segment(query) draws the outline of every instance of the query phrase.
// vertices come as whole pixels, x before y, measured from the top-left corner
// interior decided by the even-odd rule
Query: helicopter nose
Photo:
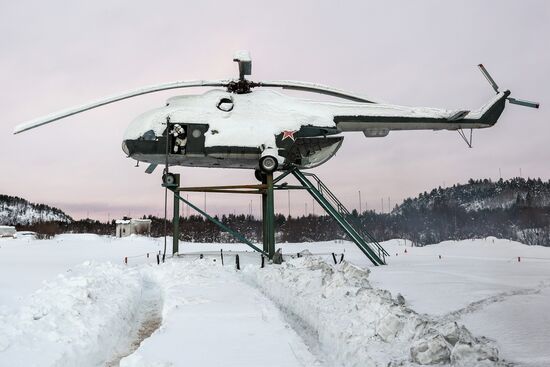
[[[122,149],[127,156],[129,156],[129,151],[128,147],[126,143],[126,141],[125,139],[122,143]]]

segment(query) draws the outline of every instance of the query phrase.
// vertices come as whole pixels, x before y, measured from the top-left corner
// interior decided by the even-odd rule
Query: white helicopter
[[[195,87],[217,87],[199,95],[184,95],[169,98],[164,106],[144,113],[133,121],[125,132],[122,147],[127,156],[141,162],[151,163],[145,172],[150,173],[160,164],[199,167],[243,168],[256,169],[257,176],[291,168],[311,168],[323,164],[335,154],[343,142],[343,132],[362,132],[367,137],[385,137],[393,130],[457,130],[469,144],[463,129],[479,129],[493,126],[501,115],[507,99],[510,103],[537,108],[539,103],[511,98],[509,90],[499,92],[498,87],[482,64],[478,66],[497,94],[486,105],[475,111],[402,106],[377,103],[358,95],[312,83],[289,81],[253,82],[244,77],[251,74],[251,59],[248,52],[240,51],[233,56],[239,67],[239,79],[211,81],[204,80],[176,82],[147,87],[124,93],[49,115],[17,126],[14,130],[16,134],[92,109],[136,96],[165,90]],[[296,98],[276,92],[271,88],[279,88],[319,93],[348,100],[344,102],[321,102]]]

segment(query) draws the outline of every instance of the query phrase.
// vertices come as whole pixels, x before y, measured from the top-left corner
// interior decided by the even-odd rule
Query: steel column
[[[178,253],[179,251],[179,234],[180,216],[180,212],[179,199],[177,196],[176,191],[173,191],[174,195],[173,206],[173,255]]]
[[[266,245],[267,245],[269,257],[271,260],[275,252],[275,226],[274,203],[274,192],[273,177],[273,173],[266,174],[266,182],[267,186],[265,198],[266,210],[265,208],[266,217],[263,219],[266,224],[266,231],[264,234],[264,238],[267,237]]]
[[[268,236],[268,222],[267,217],[268,219],[267,207],[267,177],[264,176],[262,180],[262,186],[266,187],[265,189],[261,191],[262,199],[262,231],[263,251],[268,254],[270,249],[269,245]],[[268,256],[271,258],[271,255]]]

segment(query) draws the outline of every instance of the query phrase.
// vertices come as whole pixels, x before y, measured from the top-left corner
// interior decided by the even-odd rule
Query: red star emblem
[[[296,133],[295,129],[294,131],[290,131],[287,130],[283,131],[283,135],[282,140],[286,140],[284,139],[289,138],[293,140],[294,141],[296,140],[294,136],[295,132]]]

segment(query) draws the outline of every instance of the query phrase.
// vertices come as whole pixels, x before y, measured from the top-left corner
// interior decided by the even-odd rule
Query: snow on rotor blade
[[[146,94],[173,89],[195,87],[224,87],[230,84],[228,80],[211,81],[201,80],[194,81],[182,81],[160,84],[141,88],[94,101],[80,106],[67,109],[27,122],[17,125],[14,130],[14,135],[43,125],[44,125],[76,114],[99,107],[126,99]]]
[[[268,81],[266,82],[259,82],[254,84],[254,87],[279,87],[284,89],[305,91],[310,92],[318,93],[340,98],[351,100],[357,102],[373,103],[377,103],[359,95],[351,93],[338,89],[319,84],[297,81]]]

